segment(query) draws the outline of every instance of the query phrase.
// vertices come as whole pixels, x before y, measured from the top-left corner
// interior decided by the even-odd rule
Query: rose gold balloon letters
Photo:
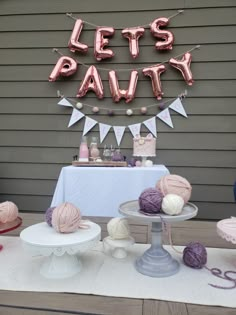
[[[63,56],[59,58],[51,73],[49,77],[49,81],[56,81],[56,79],[60,76],[69,76],[73,75],[76,72],[77,68],[77,63],[73,58],[65,56]]]

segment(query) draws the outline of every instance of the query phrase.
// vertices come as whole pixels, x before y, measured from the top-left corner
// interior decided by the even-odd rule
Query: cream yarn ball
[[[130,232],[129,225],[127,219],[118,217],[110,220],[107,225],[107,229],[109,236],[113,239],[124,239],[129,237],[130,236]]]
[[[14,221],[17,218],[18,214],[18,208],[14,203],[10,201],[5,201],[7,202],[0,203],[0,223],[5,223]]]
[[[183,198],[178,195],[172,194],[168,194],[163,198],[162,202],[162,206],[161,207],[163,212],[169,215],[177,215],[181,213],[185,202],[184,202]]]
[[[74,232],[80,228],[81,222],[81,216],[79,208],[78,208],[71,203],[67,202],[65,202],[55,208],[52,213],[52,226],[57,232],[62,233],[70,233]]]

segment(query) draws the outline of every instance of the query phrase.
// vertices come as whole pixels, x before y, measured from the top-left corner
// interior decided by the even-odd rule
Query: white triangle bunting
[[[156,130],[156,118],[154,117],[152,118],[151,118],[147,120],[146,119],[143,123],[155,137],[157,137]]]
[[[82,118],[84,117],[84,114],[78,110],[74,108],[72,112],[72,114],[68,125],[68,129],[70,127]]]
[[[97,121],[91,118],[86,116],[85,118],[85,122],[83,132],[83,136],[87,134],[97,123]]]
[[[69,101],[68,102],[66,98],[64,98],[58,102],[58,105],[64,106],[73,107],[73,106]]]
[[[180,99],[181,98],[177,98],[176,100],[171,103],[171,105],[169,105],[169,109],[170,108],[176,112],[187,118],[188,117],[184,108]]]
[[[130,130],[133,136],[134,138],[135,136],[140,134],[141,124],[142,123],[138,123],[136,124],[128,125],[128,127]]]
[[[113,126],[114,131],[116,139],[118,146],[120,145],[122,138],[124,134],[125,128],[127,127],[121,126]]]
[[[169,126],[172,128],[173,128],[173,124],[172,121],[169,111],[169,109],[167,108],[165,109],[155,116],[157,117],[167,124]]]
[[[101,144],[108,133],[111,127],[111,125],[103,124],[104,123],[99,123],[99,128],[100,138],[100,142]]]

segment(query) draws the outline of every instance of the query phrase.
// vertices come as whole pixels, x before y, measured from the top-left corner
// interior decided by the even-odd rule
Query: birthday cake
[[[152,134],[149,134],[145,137],[141,137],[140,135],[136,135],[133,139],[133,156],[147,157],[156,156],[156,138],[154,138]]]

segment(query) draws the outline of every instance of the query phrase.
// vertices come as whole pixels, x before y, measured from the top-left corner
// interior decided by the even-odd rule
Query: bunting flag
[[[181,98],[177,98],[170,106],[169,104],[169,108],[170,108],[183,116],[187,118],[187,115],[180,99]]]
[[[173,124],[171,118],[170,113],[168,108],[165,109],[155,116],[158,117],[160,119],[172,128],[173,128]]]
[[[58,103],[58,105],[66,106],[70,107],[74,107],[73,106],[69,101],[68,102],[66,98],[61,99]]]
[[[146,119],[143,123],[155,137],[157,137],[156,130],[156,120],[154,116],[153,118],[151,118],[147,120]]]
[[[86,116],[85,118],[85,122],[83,132],[83,136],[87,134],[97,123],[97,121],[95,121],[95,120],[91,118]]]
[[[118,146],[120,145],[124,132],[126,127],[122,126],[113,126],[114,131],[116,139]]]
[[[128,127],[130,130],[134,138],[135,136],[140,134],[141,124],[142,123],[136,123],[138,124],[133,124],[128,126]]]
[[[83,113],[78,110],[74,108],[72,112],[72,114],[68,125],[68,129],[70,127],[78,121],[83,117],[86,116]]]
[[[111,125],[103,124],[104,123],[99,123],[99,128],[100,138],[100,142],[101,144],[109,131],[111,127]]]

